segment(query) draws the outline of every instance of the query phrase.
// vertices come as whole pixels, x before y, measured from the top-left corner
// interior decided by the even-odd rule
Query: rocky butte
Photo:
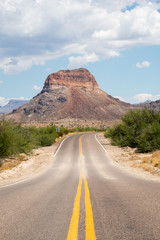
[[[74,70],[63,70],[49,75],[45,81],[44,86],[41,92],[26,104],[14,111],[9,115],[17,121],[28,122],[53,122],[59,120],[77,120],[102,121],[110,121],[119,119],[123,113],[125,113],[132,105],[123,102],[109,95],[105,92],[100,89],[93,75],[86,69],[82,68]]]

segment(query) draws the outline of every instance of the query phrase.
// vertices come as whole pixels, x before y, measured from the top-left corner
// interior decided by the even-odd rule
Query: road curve
[[[94,132],[87,134],[79,134],[68,137],[61,146],[55,157],[55,161],[50,169],[42,175],[30,180],[5,187],[0,189],[0,240],[72,240],[76,239],[83,240],[146,240],[160,240],[160,183],[147,180],[143,180],[130,175],[117,167],[108,159],[104,150],[96,140]]]

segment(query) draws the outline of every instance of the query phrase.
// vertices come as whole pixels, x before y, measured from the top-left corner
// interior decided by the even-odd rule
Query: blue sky
[[[89,69],[96,79],[102,90],[127,102],[136,103],[148,100],[155,100],[160,99],[160,83],[159,79],[160,73],[160,1],[136,0],[138,1],[126,0],[26,0],[0,0],[0,21],[1,25],[0,32],[0,105],[5,105],[11,98],[20,99],[30,99],[41,91],[45,80],[48,74],[64,69],[72,69],[83,67]]]

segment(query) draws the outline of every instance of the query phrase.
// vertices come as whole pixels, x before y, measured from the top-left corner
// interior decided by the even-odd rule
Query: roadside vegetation
[[[137,152],[151,152],[155,150],[159,150],[160,148],[160,114],[152,110],[146,109],[139,109],[135,110],[129,110],[122,118],[122,123],[119,124],[111,128],[107,129],[104,135],[106,138],[110,138],[111,140],[112,145],[115,145],[124,147],[128,146],[137,149]]]
[[[0,121],[0,157],[2,158],[10,156],[16,156],[22,153],[27,154],[28,154],[33,150],[31,149],[37,148],[43,146],[50,146],[55,142],[57,138],[61,137],[65,134],[72,133],[76,132],[97,131],[97,129],[88,127],[83,128],[79,128],[67,129],[64,127],[59,127],[57,132],[57,127],[54,125],[43,127],[38,127],[32,126],[28,127],[24,127],[20,124],[16,124],[13,120],[7,120],[3,119],[1,120]]]
[[[27,154],[31,152],[33,148],[36,148],[42,146],[49,146],[53,144],[58,137],[63,136],[63,134],[68,133],[68,130],[64,128],[59,128],[59,132],[56,132],[56,126],[50,126],[37,128],[35,127],[24,127],[23,128],[21,124],[17,124],[12,120],[6,120],[4,119],[0,121],[0,157],[4,157],[18,155],[18,154],[23,153]]]
[[[104,131],[102,129],[94,128],[96,127],[92,127],[86,126],[88,127],[83,127],[73,128],[69,130],[68,131],[72,133],[85,132],[93,132],[91,131],[95,132]]]
[[[148,171],[154,174],[158,172],[160,173],[160,155],[160,151],[156,151],[149,156],[142,157],[139,159],[140,160],[132,164],[134,165],[131,166],[138,168],[142,168],[146,171]],[[159,169],[158,171],[155,171],[155,168]],[[132,161],[132,158],[131,159]]]

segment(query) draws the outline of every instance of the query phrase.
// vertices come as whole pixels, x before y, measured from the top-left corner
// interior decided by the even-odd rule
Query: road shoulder
[[[0,172],[0,186],[3,186],[12,184],[26,180],[37,176],[48,170],[52,165],[54,161],[54,156],[64,137],[55,142],[52,146],[46,147],[41,147],[37,149],[34,149],[30,155],[26,156],[26,160],[21,162],[21,163],[11,169],[8,169]]]
[[[156,168],[151,169],[154,171],[150,172],[148,171],[143,168],[139,167],[141,162],[144,157],[148,157],[151,155],[150,153],[146,154],[135,153],[135,149],[134,149],[127,147],[122,148],[117,146],[112,146],[109,139],[105,138],[103,133],[99,134],[97,134],[97,137],[99,141],[106,151],[109,158],[112,161],[119,167],[133,175],[139,177],[149,180],[151,180],[160,181],[160,170]]]

